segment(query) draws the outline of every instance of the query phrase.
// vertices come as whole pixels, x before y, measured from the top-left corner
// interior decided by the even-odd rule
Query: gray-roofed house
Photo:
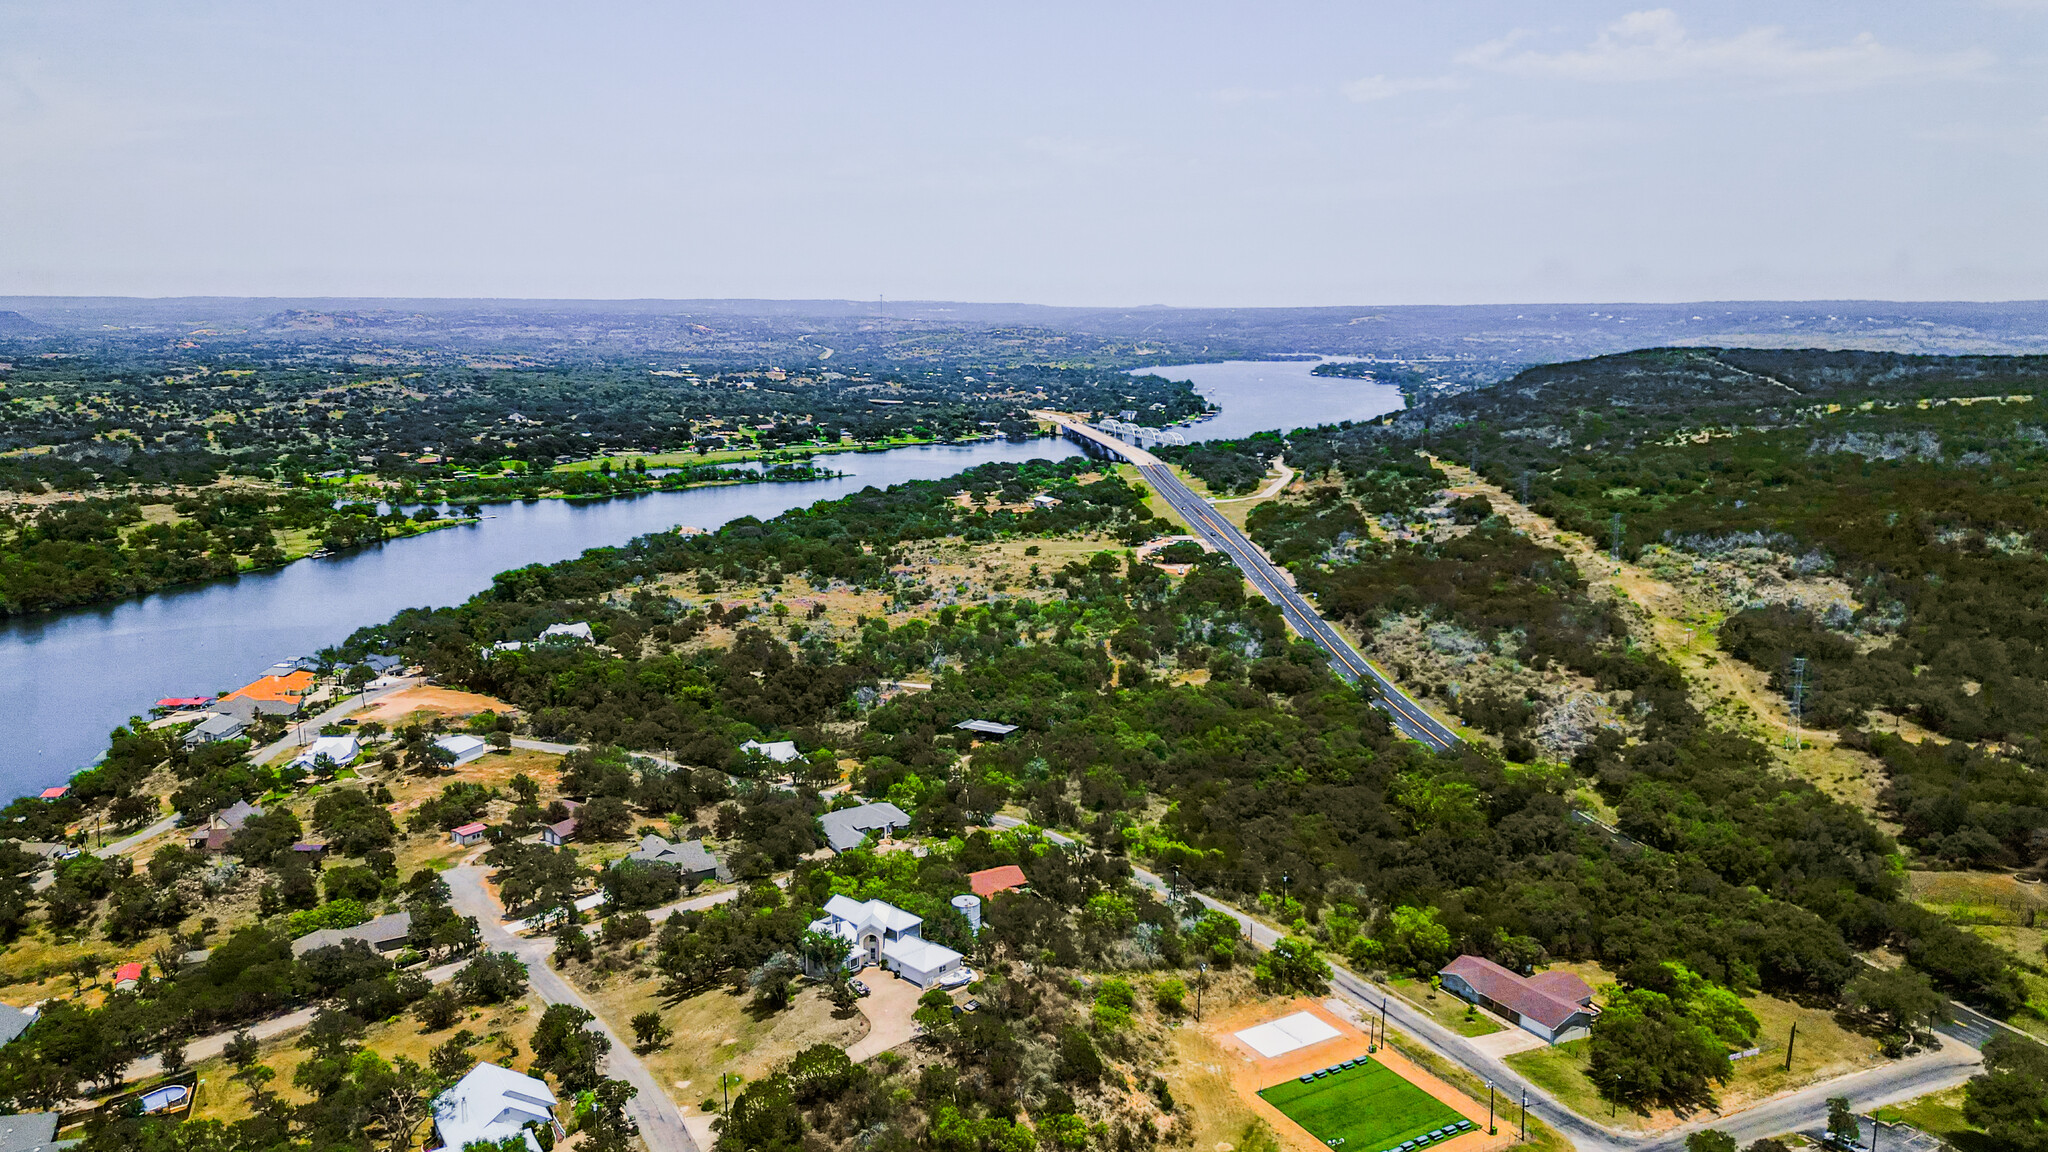
[[[35,1019],[38,1014],[33,1010],[24,1010],[10,1005],[0,1004],[0,1046],[8,1043],[19,1037]]]
[[[845,852],[862,844],[870,832],[880,832],[885,840],[899,830],[908,829],[911,818],[893,803],[877,802],[825,813],[819,819],[829,845],[836,852]]]
[[[227,713],[215,713],[194,727],[185,737],[187,746],[192,746],[237,739],[248,726],[247,720]]]
[[[730,874],[716,856],[705,848],[702,841],[671,842],[658,835],[649,834],[644,837],[639,846],[624,859],[646,864],[675,868],[686,882],[699,883],[711,878],[730,880]]]
[[[956,729],[970,732],[977,736],[1001,740],[1018,730],[1018,726],[977,719],[963,720],[955,725]]]
[[[218,701],[209,707],[210,711],[234,716],[246,722],[252,722],[259,715],[274,715],[287,716],[297,710],[298,706],[294,701],[238,696]]]
[[[577,818],[571,817],[556,823],[543,826],[540,833],[542,841],[551,846],[560,846],[575,838],[578,826]]]
[[[233,837],[251,817],[263,814],[263,809],[242,799],[228,808],[214,814],[205,825],[188,833],[189,847],[213,853],[224,853]]]
[[[0,1116],[0,1152],[56,1152],[73,1147],[80,1142],[76,1139],[58,1140],[56,1135],[60,1114],[55,1112],[36,1112]]]
[[[382,916],[360,925],[349,928],[318,930],[292,941],[293,955],[298,957],[320,948],[342,944],[349,940],[362,940],[377,952],[392,952],[404,946],[411,930],[411,917],[409,912],[401,911]]]

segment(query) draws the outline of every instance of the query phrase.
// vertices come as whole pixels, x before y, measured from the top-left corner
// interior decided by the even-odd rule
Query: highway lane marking
[[[1410,734],[1445,751],[1455,746],[1457,739],[1425,712],[1418,718],[1419,704],[1411,713],[1401,692],[1350,648],[1349,644],[1297,592],[1283,583],[1270,561],[1252,551],[1239,533],[1168,472],[1157,466],[1140,466],[1140,472],[1155,483],[1168,502],[1237,564],[1266,598],[1279,608],[1298,633],[1322,642],[1321,646],[1358,681],[1369,680],[1382,688],[1375,701],[1415,730]]]

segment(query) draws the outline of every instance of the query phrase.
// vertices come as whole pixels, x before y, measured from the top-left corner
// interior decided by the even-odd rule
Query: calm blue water
[[[710,488],[593,502],[542,501],[488,506],[489,519],[338,557],[301,561],[279,570],[0,624],[0,800],[58,784],[104,751],[108,731],[163,696],[205,695],[241,685],[276,661],[307,655],[404,608],[456,605],[489,585],[493,574],[526,564],[551,562],[681,524],[713,529],[740,516],[766,517],[862,489],[948,476],[983,462],[1072,457],[1076,450],[1060,439],[840,454],[819,461],[851,474],[838,480]],[[1191,438],[1217,439],[1381,415],[1404,406],[1399,391],[1390,385],[1309,375],[1314,362],[1237,362],[1139,370],[1187,381],[1224,411],[1187,431]]]
[[[487,506],[488,519],[332,558],[303,560],[274,571],[164,591],[93,608],[46,614],[0,626],[0,800],[62,782],[105,750],[108,731],[164,696],[204,695],[240,686],[278,660],[310,654],[404,608],[455,605],[487,587],[496,573],[531,563],[548,563],[681,524],[713,529],[740,516],[767,518],[816,501],[916,479],[943,478],[984,462],[1067,458],[1077,451],[1063,439],[838,454],[820,460],[850,476],[824,481],[718,487],[587,502],[553,500]]]
[[[1222,411],[1211,419],[1180,429],[1191,441],[1236,439],[1260,431],[1286,431],[1348,420],[1364,420],[1402,409],[1406,403],[1395,385],[1336,377],[1319,377],[1311,374],[1318,361],[1236,361],[1132,370],[1136,374],[1155,374],[1174,381],[1190,381],[1201,395],[1222,406]]]

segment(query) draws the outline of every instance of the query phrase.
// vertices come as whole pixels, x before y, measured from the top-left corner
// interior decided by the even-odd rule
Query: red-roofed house
[[[1024,887],[1028,881],[1022,869],[1015,865],[1005,865],[970,873],[968,877],[972,891],[976,896],[986,899],[998,892]]]
[[[114,987],[117,991],[133,988],[139,983],[143,973],[143,964],[139,962],[130,962],[117,967],[114,976]]]
[[[1567,972],[1549,972],[1528,979],[1494,962],[1480,957],[1462,954],[1439,972],[1442,988],[1483,1007],[1553,1044],[1586,1037],[1596,1010],[1590,1006],[1592,991],[1583,980]]]
[[[487,831],[487,826],[481,822],[473,822],[456,827],[451,830],[451,837],[454,843],[465,846],[475,844],[483,838]]]
[[[68,793],[68,786],[54,786],[41,791],[40,798],[47,800],[53,800],[61,798]]]

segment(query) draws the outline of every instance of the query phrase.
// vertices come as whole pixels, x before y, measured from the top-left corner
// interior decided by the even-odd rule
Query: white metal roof
[[[459,1149],[476,1140],[497,1141],[519,1132],[527,1121],[552,1122],[556,1098],[544,1081],[483,1061],[434,1101],[434,1121],[446,1147]]]
[[[901,967],[921,974],[936,972],[960,961],[963,956],[952,948],[919,938],[901,938],[884,944],[881,950],[883,957]]]
[[[828,916],[850,923],[857,928],[870,927],[900,932],[919,927],[923,921],[920,917],[877,899],[864,902],[856,901],[844,895],[836,894],[826,901],[824,909]]]

